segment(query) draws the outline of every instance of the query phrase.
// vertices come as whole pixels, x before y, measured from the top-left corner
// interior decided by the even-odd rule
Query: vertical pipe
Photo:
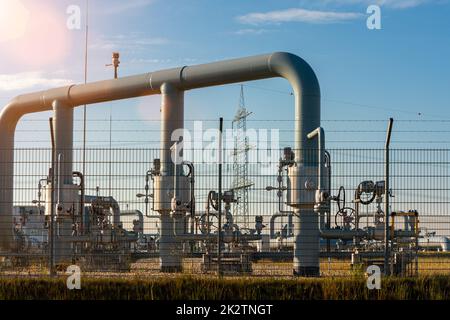
[[[55,100],[52,104],[54,112],[54,118],[53,116],[54,125],[55,151],[57,155],[62,153],[63,157],[63,161],[61,164],[61,177],[63,184],[72,184],[72,163],[73,155],[72,157],[73,143],[73,115],[74,111],[72,107],[57,100]]]
[[[168,196],[168,191],[174,190],[174,172],[182,170],[175,170],[175,164],[171,156],[172,135],[175,130],[184,128],[184,92],[179,90],[174,86],[169,83],[164,83],[161,87],[161,145],[160,149],[161,165],[160,174],[161,174],[159,187],[153,192],[159,194],[157,198],[160,203],[156,204],[161,217],[160,226],[160,268],[162,272],[180,272],[182,269],[182,262],[180,246],[180,241],[174,235],[174,228],[179,229],[181,228],[179,224],[184,222],[176,219],[170,214],[172,196]]]
[[[322,175],[323,171],[323,152],[325,136],[322,128],[319,126],[308,132],[304,132],[308,127],[307,123],[309,118],[302,114],[301,121],[296,121],[296,130],[300,130],[299,136],[296,136],[296,146],[300,149],[296,151],[297,175],[294,192],[295,210],[297,222],[294,235],[295,239],[294,250],[294,274],[299,276],[312,277],[320,276],[320,259],[319,255],[320,247],[319,216],[314,208],[316,194],[317,190],[322,191],[323,185]],[[316,135],[318,139],[313,139]]]
[[[64,185],[62,172],[63,173],[62,167],[64,159],[63,154],[58,152],[57,157],[57,162],[56,185],[57,197],[56,201],[58,205],[64,201],[63,194],[63,185]]]
[[[51,163],[51,174],[50,181],[51,191],[50,195],[51,197],[50,202],[51,206],[50,210],[49,243],[50,241],[49,248],[49,272],[51,277],[55,275],[54,258],[54,228],[55,206],[55,197],[54,193],[55,187],[54,189],[55,183],[55,158],[56,154],[55,149],[55,143],[53,123],[53,119],[49,117],[50,131],[52,148]]]
[[[184,128],[184,92],[179,90],[169,83],[164,83],[161,87],[161,134],[160,138],[161,142],[161,175],[166,176],[173,176],[174,172],[174,164],[171,158],[171,149],[173,142],[171,138],[172,134],[175,130]]]
[[[152,174],[150,170],[149,169],[146,173],[145,182],[146,180],[145,191],[145,216],[148,217],[148,211],[149,193],[149,183],[150,175]],[[154,191],[153,193],[153,200],[154,198]],[[153,185],[154,187],[154,182]]]
[[[322,201],[317,198],[317,193],[321,194],[324,190],[325,180],[325,174],[324,176],[325,168],[325,163],[324,159],[325,153],[325,134],[323,128],[319,127],[307,135],[307,139],[313,139],[317,136],[318,144],[318,169],[317,173],[318,179],[318,185],[316,193],[316,206],[317,205],[321,206],[322,204],[317,202],[318,201]],[[320,229],[325,229],[325,214],[323,210],[319,210],[319,223]]]
[[[393,123],[394,119],[390,117],[388,126],[385,147],[385,195],[384,193],[385,199],[385,230],[384,239],[385,243],[384,254],[384,271],[385,275],[390,275],[390,267],[391,269],[390,260],[390,245],[389,243],[390,239],[389,216],[389,210],[390,198],[389,200],[390,195],[389,191],[390,187],[390,175],[389,166],[390,162],[389,155],[389,150]]]
[[[294,247],[294,275],[306,277],[318,277],[320,274],[319,254],[320,246],[320,238],[318,226],[319,222],[318,216],[313,209],[309,210],[296,208],[294,216],[296,218],[297,222],[294,229],[294,236],[295,240]]]
[[[74,111],[72,107],[66,103],[56,100],[52,104],[54,112],[53,122],[54,126],[55,152],[58,161],[55,188],[57,191],[57,206],[61,208],[55,216],[56,222],[56,234],[53,230],[56,241],[54,245],[55,256],[54,258],[55,262],[67,262],[70,257],[71,245],[69,241],[72,231],[72,222],[71,217],[66,214],[75,200],[70,190],[73,184],[73,172],[72,168],[73,154],[73,115]]]
[[[221,260],[222,236],[222,144],[223,134],[222,136],[223,128],[223,119],[221,116],[219,126],[219,140],[218,153],[219,157],[218,170],[219,171],[218,176],[218,234],[218,241],[217,246],[218,244],[217,252],[218,256],[217,257],[217,268],[218,276],[221,277],[222,275]]]
[[[84,176],[82,172],[73,172],[73,176],[79,177],[80,181],[79,187],[81,192],[80,199],[80,213],[79,211],[80,219],[80,225],[79,232],[80,230],[80,235],[83,235],[84,231],[84,223],[83,219],[84,215],[85,199],[85,183]]]
[[[296,102],[295,111],[295,158],[296,168],[290,170],[290,178],[294,183],[292,185],[291,201],[294,202],[294,247],[293,270],[294,275],[309,277],[315,277],[320,275],[320,260],[319,256],[320,244],[319,221],[318,215],[314,210],[315,188],[308,188],[305,186],[309,183],[317,185],[317,155],[318,143],[317,139],[307,139],[307,134],[320,126],[320,93],[307,95],[300,91],[294,85],[294,94]]]

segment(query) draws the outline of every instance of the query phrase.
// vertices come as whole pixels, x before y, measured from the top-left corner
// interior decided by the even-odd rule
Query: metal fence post
[[[385,255],[384,260],[384,271],[385,275],[390,275],[390,266],[391,268],[390,259],[390,231],[389,222],[390,218],[389,209],[390,185],[389,181],[390,177],[389,168],[390,161],[389,156],[389,149],[391,137],[392,128],[394,119],[390,117],[388,126],[385,147],[385,195],[384,193],[385,199],[385,231],[384,238],[385,242],[384,255]]]
[[[222,141],[223,135],[222,137],[223,127],[223,119],[221,116],[219,127],[219,148],[218,152],[219,158],[218,171],[218,233],[217,266],[218,276],[221,277],[222,275],[221,263],[221,259],[222,229],[222,173]]]

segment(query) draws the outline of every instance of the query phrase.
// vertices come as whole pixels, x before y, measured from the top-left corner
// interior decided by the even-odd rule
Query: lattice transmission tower
[[[234,217],[248,229],[249,217],[248,189],[254,184],[248,179],[249,169],[248,153],[250,148],[248,138],[246,134],[247,126],[247,118],[251,113],[246,109],[245,104],[243,84],[241,86],[239,104],[237,112],[232,122],[232,128],[234,136],[233,163],[233,179],[232,188],[238,201],[238,202],[234,204]]]

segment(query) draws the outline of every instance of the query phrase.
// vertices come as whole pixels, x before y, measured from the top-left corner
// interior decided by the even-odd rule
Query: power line
[[[335,99],[324,97],[322,97],[321,100],[331,102],[339,103],[351,106],[355,106],[372,109],[379,110],[392,111],[418,115],[416,116],[421,116],[425,115],[435,117],[442,117],[442,115],[438,115],[427,113],[425,114],[421,112],[417,112],[400,109],[383,107],[354,102],[346,101]],[[289,91],[285,91],[269,88],[259,86],[244,84],[245,87],[271,92],[273,92],[286,95],[293,96],[293,92]]]

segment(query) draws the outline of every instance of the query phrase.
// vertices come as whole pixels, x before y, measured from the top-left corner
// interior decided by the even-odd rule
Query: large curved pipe
[[[309,163],[304,154],[307,149],[312,150],[317,149],[317,141],[307,139],[306,134],[320,126],[320,87],[316,76],[309,64],[299,57],[290,53],[278,52],[270,54],[192,66],[187,66],[116,79],[63,87],[19,96],[14,99],[4,107],[0,115],[0,244],[0,248],[9,249],[13,243],[12,216],[13,207],[14,135],[17,123],[24,114],[52,110],[55,101],[73,108],[82,105],[156,94],[160,94],[164,84],[169,84],[181,91],[199,88],[275,77],[281,77],[287,79],[292,86],[295,98],[295,160],[299,163]]]

